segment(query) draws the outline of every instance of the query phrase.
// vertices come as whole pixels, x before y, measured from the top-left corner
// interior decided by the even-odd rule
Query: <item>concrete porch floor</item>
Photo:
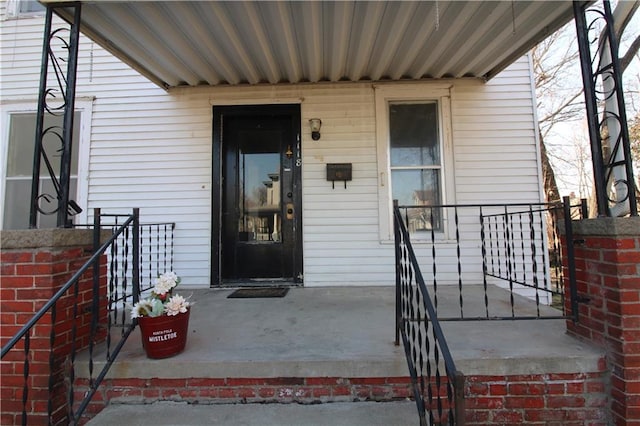
[[[203,378],[220,377],[251,378],[280,377],[407,377],[408,373],[403,348],[394,344],[395,289],[391,287],[327,288],[292,288],[284,298],[226,299],[232,290],[193,290],[191,300],[195,301],[189,325],[190,333],[185,351],[177,356],[162,360],[149,360],[144,353],[137,329],[128,341],[106,378]],[[492,375],[577,373],[597,371],[601,352],[565,334],[564,320],[444,322],[443,328],[458,369],[467,375]],[[174,401],[156,402],[150,405],[135,401],[114,401],[88,423],[94,426],[121,424],[197,425],[306,425],[310,426],[363,425],[412,425],[418,423],[416,405],[411,401],[373,402],[337,402],[307,405],[294,404],[189,404]],[[508,292],[493,288],[492,315],[509,314]],[[458,308],[456,288],[439,289],[441,313]],[[481,294],[470,297],[478,289],[467,289],[466,313],[480,309],[469,300],[483,301]],[[86,359],[77,360],[77,377],[86,377]],[[518,299],[520,308],[531,309],[531,304]]]
[[[232,289],[181,290],[179,294],[190,295],[194,302],[189,325],[189,334],[185,351],[177,356],[162,360],[151,360],[144,355],[138,329],[131,335],[106,378],[254,377],[395,377],[408,376],[403,347],[394,345],[395,288],[391,287],[324,287],[320,288],[292,288],[284,298],[227,299]],[[603,352],[565,334],[565,320],[512,321],[443,322],[442,326],[458,370],[468,375],[484,375],[550,373],[574,373],[595,371]],[[444,315],[448,309],[458,309],[456,289],[440,287],[439,291],[440,311]],[[508,293],[496,287],[492,314],[506,313]],[[469,301],[476,300],[482,305],[482,296],[470,297],[479,288],[466,290],[465,311],[479,309]],[[79,356],[76,377],[87,377],[86,364]],[[101,367],[101,362],[97,362],[96,369]]]

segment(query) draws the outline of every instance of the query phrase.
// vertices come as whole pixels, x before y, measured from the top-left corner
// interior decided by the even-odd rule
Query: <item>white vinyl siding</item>
[[[141,222],[175,222],[175,270],[182,278],[184,287],[210,287],[212,184],[212,105],[300,103],[302,115],[302,133],[304,286],[336,285],[394,285],[393,246],[388,239],[381,239],[381,227],[389,227],[388,217],[382,219],[379,212],[380,171],[378,165],[375,89],[372,83],[335,83],[182,88],[165,92],[83,37],[80,49],[77,96],[93,99],[90,146],[86,154],[89,166],[86,205],[80,206],[91,214],[93,208],[100,207],[105,212],[129,213],[134,206],[141,208]],[[403,82],[404,90],[426,90],[446,84],[450,89],[451,148],[443,150],[444,174],[451,173],[446,192],[453,191],[447,202],[468,203],[525,201],[538,202],[541,196],[531,87],[527,59],[523,58],[487,84],[472,80],[448,80],[444,82]],[[37,98],[42,38],[42,18],[3,21],[1,31],[2,101]],[[344,185],[326,181],[326,163],[353,163],[353,180]],[[439,268],[442,273],[454,273],[456,269],[455,245],[445,241]],[[308,124],[310,118],[322,119],[321,140],[312,141]],[[480,259],[473,257],[465,260],[465,274],[471,261],[481,273]],[[419,243],[418,253],[430,260],[427,244]],[[463,254],[475,252],[476,246],[463,250]],[[393,86],[376,82],[375,87]],[[425,260],[425,276],[430,263]]]
[[[453,135],[455,142],[455,159],[457,203],[503,202],[507,203],[541,201],[541,190],[539,176],[539,152],[537,144],[537,129],[534,119],[535,107],[532,98],[528,59],[525,56],[487,84],[469,82],[455,86],[455,102],[452,103]]]

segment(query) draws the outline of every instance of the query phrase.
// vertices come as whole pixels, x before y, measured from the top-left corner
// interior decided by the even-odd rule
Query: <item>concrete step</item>
[[[307,405],[297,404],[214,404],[207,405],[176,402],[156,402],[152,404],[111,404],[86,424],[90,426],[110,426],[114,425],[143,426],[149,425],[172,426],[219,425],[240,426],[342,426],[399,426],[420,424],[415,402],[405,400],[390,402],[344,402]]]

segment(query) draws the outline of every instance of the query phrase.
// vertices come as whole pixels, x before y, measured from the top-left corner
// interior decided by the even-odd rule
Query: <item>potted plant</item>
[[[131,314],[132,318],[137,320],[140,327],[143,347],[148,358],[165,358],[173,356],[183,351],[186,344],[191,303],[183,297],[177,294],[173,294],[173,291],[180,282],[180,278],[173,272],[166,272],[157,278],[150,297],[140,301],[133,306]]]

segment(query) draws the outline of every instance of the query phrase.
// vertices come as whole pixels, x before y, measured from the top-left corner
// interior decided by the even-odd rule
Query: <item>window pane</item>
[[[279,134],[270,137],[263,131],[260,139],[256,138],[248,131],[244,133],[245,137],[240,143],[239,156],[239,167],[240,193],[238,209],[240,212],[239,241],[268,242],[281,242],[281,220],[280,216],[281,208],[280,156],[279,148],[280,144]]]
[[[441,204],[440,191],[440,170],[428,169],[430,170],[392,170],[391,174],[392,180],[392,193],[393,199],[397,199],[400,205],[408,205],[431,206]],[[438,230],[442,228],[441,213],[441,209],[421,208],[408,209],[407,214],[409,218],[408,231],[413,232],[433,229]]]
[[[30,204],[31,186],[31,179],[21,178],[17,179],[10,179],[6,181],[6,187],[5,196],[7,201],[4,214],[3,222],[3,229],[29,229]],[[38,228],[55,228],[57,225],[57,213],[48,215],[38,214]],[[41,194],[45,193],[55,197],[55,192],[51,179],[45,178],[40,180]],[[42,199],[40,205],[44,212],[53,212],[57,207],[57,201],[54,197],[49,204]],[[72,178],[70,182],[70,199],[76,199],[77,178]]]
[[[33,157],[35,142],[36,114],[32,113],[11,114],[7,169],[7,177],[32,176]],[[59,129],[48,132],[43,142],[46,152],[54,170],[58,175],[60,168],[60,153],[62,130],[62,117],[58,117],[47,115],[44,122],[44,129],[51,127],[59,126]],[[74,118],[74,127],[72,153],[71,175],[76,175],[77,171],[81,113],[76,112]],[[41,176],[49,175],[44,162],[41,163]],[[55,136],[54,131],[61,136]]]
[[[392,170],[391,174],[392,180],[392,193],[393,199],[397,199],[400,205],[436,205],[441,204],[440,199],[440,171],[431,169],[425,170],[416,169],[414,170]]]
[[[17,180],[7,180],[5,188],[5,205],[3,222],[3,229],[29,229],[29,224],[31,185],[31,179],[21,179]]]
[[[4,204],[3,229],[27,229],[29,224],[30,202],[36,119],[36,113],[14,113],[10,115],[7,167],[6,172],[6,184],[4,198]],[[76,200],[78,160],[78,149],[80,137],[81,113],[76,111],[74,118],[74,129],[71,168],[70,193],[70,200]],[[54,211],[57,206],[57,195],[44,162],[42,160],[40,176],[41,194],[49,194],[52,198],[51,205],[42,199],[40,205],[44,211]],[[49,132],[43,143],[55,174],[59,176],[61,155],[60,151],[61,145],[60,138]],[[48,215],[38,214],[38,228],[50,228],[56,226],[57,214]],[[45,119],[45,129],[52,126],[61,126],[63,118],[48,115]],[[60,136],[62,131],[58,130]]]
[[[391,166],[427,166],[440,165],[440,157],[438,135],[437,103],[425,103],[423,104],[391,104],[389,108],[391,157]]]
[[[29,13],[40,12],[45,10],[45,7],[37,1],[35,0],[20,0],[20,13]]]
[[[32,172],[35,132],[35,114],[11,114],[7,168],[7,177],[26,176],[31,176]]]

